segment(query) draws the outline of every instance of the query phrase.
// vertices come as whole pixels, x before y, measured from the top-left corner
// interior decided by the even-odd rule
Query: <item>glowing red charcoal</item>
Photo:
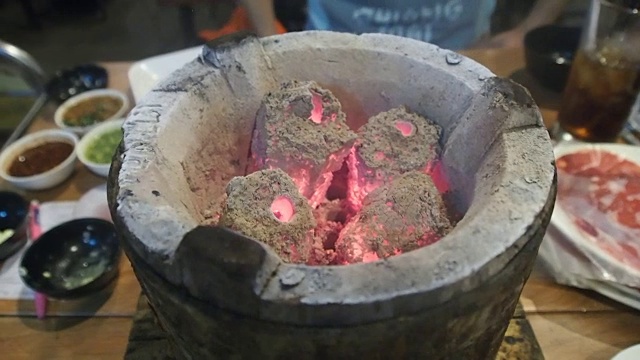
[[[450,230],[451,226],[443,199],[429,176],[421,172],[413,171],[400,176],[388,184],[380,187],[367,196],[359,213],[346,224],[335,244],[336,254],[339,263],[344,264],[373,261],[413,250],[434,243]]]
[[[437,160],[432,163],[429,173],[436,187],[441,193],[447,193],[450,189],[449,181],[443,164],[441,161]]]
[[[415,132],[415,127],[411,122],[402,120],[398,120],[395,124],[396,129],[398,129],[403,136],[406,137],[412,136]]]
[[[430,173],[440,152],[439,139],[441,131],[440,127],[423,117],[417,114],[409,112],[405,107],[398,107],[371,117],[368,122],[359,132],[359,137],[348,159],[349,175],[349,200],[354,210],[359,210],[366,196],[380,186],[391,181],[398,176],[410,171],[418,171]]]
[[[314,209],[314,216],[317,222],[317,226],[314,230],[314,242],[313,253],[308,264],[311,265],[326,265],[333,264],[335,259],[335,251],[333,251],[337,239],[344,226],[345,216],[343,200],[335,199],[335,200],[323,202],[317,209]]]
[[[312,103],[313,107],[311,111],[311,114],[309,118],[313,123],[319,124],[322,122],[323,118],[323,113],[324,109],[322,97],[321,95],[317,93],[312,91]]]
[[[331,93],[312,82],[290,81],[266,95],[257,114],[251,147],[251,174],[240,180],[235,179],[229,185],[227,203],[220,222],[268,244],[286,261],[311,265],[332,265],[376,261],[434,243],[450,230],[451,226],[440,192],[448,191],[449,187],[444,169],[438,162],[441,127],[401,106],[373,116],[357,135],[348,128],[340,103]]]
[[[305,198],[300,195],[295,185],[289,176],[280,169],[259,171],[244,177],[235,177],[229,183],[226,190],[227,196],[223,207],[219,225],[227,227],[259,240],[270,246],[285,262],[296,263],[306,263],[311,253],[313,238],[313,230],[316,224],[312,211]]]
[[[357,136],[347,127],[345,114],[341,110],[341,106],[337,99],[327,90],[321,88],[314,82],[304,82],[292,81],[282,85],[280,89],[266,95],[257,116],[251,147],[253,165],[250,170],[271,169],[278,168],[290,175],[302,195],[309,199],[312,207],[317,207],[324,198],[332,179],[332,173],[340,168]]]
[[[294,206],[292,202],[288,197],[284,196],[278,196],[271,204],[271,210],[274,216],[281,222],[286,223],[290,222],[295,214]]]

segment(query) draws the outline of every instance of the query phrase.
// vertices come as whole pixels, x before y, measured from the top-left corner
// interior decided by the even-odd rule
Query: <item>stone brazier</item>
[[[188,359],[289,359],[362,358],[490,359],[494,357],[535,258],[552,210],[556,192],[554,159],[551,144],[537,107],[525,89],[509,80],[498,78],[484,67],[456,53],[413,40],[378,34],[354,35],[325,32],[302,32],[267,38],[243,37],[227,38],[205,46],[200,57],[182,67],[153,89],[131,112],[124,124],[124,138],[113,164],[109,180],[109,204],[125,250],[159,320],[173,342],[178,357]],[[434,245],[376,262],[341,266],[318,267],[283,263],[273,251],[261,242],[212,225],[227,183],[233,176],[244,175],[255,116],[264,95],[285,80],[313,80],[337,94],[354,130],[370,116],[401,104],[438,123],[443,129],[441,157],[450,182],[456,210],[465,215],[448,235]]]

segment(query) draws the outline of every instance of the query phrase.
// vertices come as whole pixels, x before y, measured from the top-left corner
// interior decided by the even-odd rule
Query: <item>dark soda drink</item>
[[[563,94],[563,99],[558,118],[560,127],[577,139],[593,142],[606,142],[615,140],[623,128],[639,90],[640,84],[638,63],[630,60],[628,51],[624,51],[619,47],[606,44],[592,51],[579,50],[574,60],[568,82]]]

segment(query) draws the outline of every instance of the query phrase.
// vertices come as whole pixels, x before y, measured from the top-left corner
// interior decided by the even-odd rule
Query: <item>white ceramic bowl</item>
[[[50,188],[61,183],[69,177],[73,171],[76,158],[75,150],[62,162],[53,168],[42,173],[31,176],[19,177],[12,176],[8,174],[8,169],[14,159],[21,153],[27,150],[51,141],[63,141],[72,144],[75,148],[78,142],[78,137],[74,134],[70,132],[62,130],[53,129],[40,131],[25,136],[8,146],[0,155],[0,177],[10,183],[17,187],[29,190],[40,190]]]
[[[72,131],[80,136],[88,133],[88,132],[102,123],[111,120],[122,118],[130,107],[128,96],[124,93],[120,91],[112,89],[99,89],[95,90],[91,90],[72,97],[58,107],[54,115],[54,120],[57,126],[63,129]],[[64,123],[64,115],[70,108],[82,102],[101,96],[110,96],[115,97],[121,100],[122,105],[118,111],[110,117],[91,125],[85,126],[69,126]]]
[[[76,153],[80,161],[95,174],[102,176],[107,177],[110,169],[111,163],[98,163],[90,161],[87,157],[87,150],[91,144],[104,134],[114,130],[115,129],[121,129],[124,119],[117,119],[103,122],[95,127],[84,136],[79,142],[76,148]]]

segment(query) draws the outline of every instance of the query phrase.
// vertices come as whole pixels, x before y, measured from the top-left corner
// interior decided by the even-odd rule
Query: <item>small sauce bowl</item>
[[[108,74],[105,68],[94,64],[82,64],[69,69],[64,69],[56,72],[46,85],[46,91],[50,98],[54,100],[59,104],[67,100],[71,97],[90,90],[106,88],[108,81]]]
[[[26,244],[27,240],[27,224],[29,204],[28,201],[18,194],[13,192],[5,191],[0,191],[0,261],[7,259]]]
[[[85,92],[70,98],[58,107],[54,115],[54,120],[57,126],[63,129],[71,131],[79,135],[84,135],[101,123],[107,121],[122,118],[128,110],[130,105],[127,95],[122,92],[112,89],[99,89]]]
[[[108,221],[92,218],[73,220],[62,224],[44,233],[25,253],[21,261],[19,272],[24,283],[30,288],[49,297],[59,299],[73,299],[88,295],[102,289],[115,279],[118,273],[119,258],[121,253],[114,225]]]
[[[100,124],[87,133],[79,142],[76,148],[76,153],[80,161],[91,171],[100,176],[107,177],[109,173],[113,155],[115,154],[117,147],[122,139],[122,125],[125,119],[118,119],[105,122]]]
[[[74,134],[66,131],[55,130],[44,130],[27,135],[8,146],[0,155],[0,177],[15,186],[21,188],[31,190],[40,190],[50,188],[61,183],[69,177],[73,171],[76,158],[75,149],[79,138]],[[59,144],[59,146],[51,146],[51,144]],[[70,146],[70,152],[67,154]]]

